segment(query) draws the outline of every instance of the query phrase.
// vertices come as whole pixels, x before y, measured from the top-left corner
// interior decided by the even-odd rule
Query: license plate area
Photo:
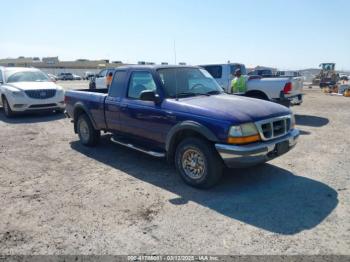
[[[277,143],[275,147],[275,151],[277,155],[281,155],[289,151],[289,141],[285,141],[283,142]]]

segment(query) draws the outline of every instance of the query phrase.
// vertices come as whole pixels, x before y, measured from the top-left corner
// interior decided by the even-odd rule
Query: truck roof
[[[128,65],[124,66],[117,67],[114,69],[149,69],[147,70],[151,69],[155,70],[159,69],[172,68],[199,68],[198,66],[180,65]]]
[[[231,65],[244,65],[243,63],[235,62],[232,62],[228,63],[224,63],[210,64],[202,64],[199,66],[216,66]]]

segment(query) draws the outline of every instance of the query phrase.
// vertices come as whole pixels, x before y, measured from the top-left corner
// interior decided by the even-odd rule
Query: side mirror
[[[1,81],[0,79],[0,85],[4,84],[3,83],[2,79]]]
[[[158,94],[157,95],[154,91],[148,90],[144,90],[146,91],[142,91],[140,95],[140,100],[145,101],[152,101],[156,103],[159,103],[160,102],[160,98]]]

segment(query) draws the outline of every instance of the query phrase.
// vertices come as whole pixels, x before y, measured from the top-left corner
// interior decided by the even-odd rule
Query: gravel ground
[[[110,143],[108,135],[103,137],[100,145],[92,149],[81,146],[70,122],[59,114],[22,116],[6,120],[1,109],[0,117],[0,254],[214,254],[350,254],[350,134],[350,98],[325,95],[318,89],[307,89],[304,104],[293,108],[302,135],[296,148],[284,156],[259,167],[240,170],[227,170],[223,179],[217,187],[207,191],[196,190],[185,185],[177,175],[173,167],[167,163]],[[87,82],[64,82],[66,88],[83,88]]]

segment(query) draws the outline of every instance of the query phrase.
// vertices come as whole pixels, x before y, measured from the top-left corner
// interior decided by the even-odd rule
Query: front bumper
[[[258,164],[263,163],[286,153],[296,145],[298,138],[300,133],[298,129],[294,129],[284,136],[270,141],[254,143],[253,144],[241,145],[215,144],[216,149],[223,160],[227,167],[232,168],[237,168],[253,166]]]
[[[18,97],[14,97],[10,95],[6,96],[12,111],[20,113],[21,112],[33,112],[37,111],[58,110],[62,110],[65,108],[64,99],[64,95],[62,94],[58,94],[51,98],[45,99],[36,99],[30,98],[26,96]]]

